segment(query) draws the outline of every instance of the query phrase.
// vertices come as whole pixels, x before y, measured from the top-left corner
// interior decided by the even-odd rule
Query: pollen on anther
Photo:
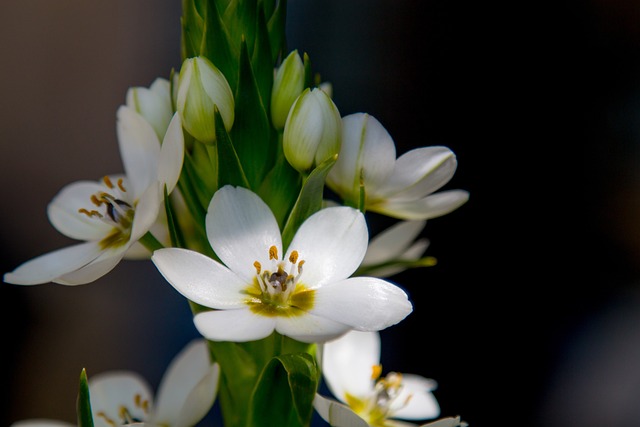
[[[104,203],[102,200],[101,200],[94,194],[95,195],[91,195],[90,199],[93,204],[99,207],[100,206]]]
[[[382,372],[382,366],[380,365],[373,365],[372,368],[372,372],[371,379],[374,380],[378,379],[380,376]]]
[[[275,246],[271,246],[269,249],[269,258],[270,260],[274,259],[278,259],[278,251],[276,247]]]
[[[257,272],[257,274],[260,274],[261,272],[261,264],[257,261],[256,260],[253,264]]]
[[[103,177],[103,181],[108,188],[113,189],[114,187],[113,183],[107,175],[106,175]]]
[[[290,255],[289,260],[292,264],[295,264],[297,261],[299,255],[297,251],[295,250],[293,251],[292,251]]]
[[[119,189],[123,192],[126,192],[126,189],[123,184],[123,178],[119,178],[117,182],[117,185]]]
[[[84,208],[80,208],[79,210],[78,208],[78,212],[86,215],[89,217],[97,216],[98,217],[102,217],[102,216],[98,211],[92,210],[90,211]]]

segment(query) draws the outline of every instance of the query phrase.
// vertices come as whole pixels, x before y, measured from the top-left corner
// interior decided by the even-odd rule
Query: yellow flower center
[[[99,242],[102,249],[118,247],[124,245],[129,241],[135,210],[134,206],[123,200],[127,198],[127,191],[123,184],[123,178],[119,178],[115,185],[108,176],[104,176],[103,182],[108,191],[102,191],[95,193],[90,197],[90,201],[96,207],[91,209],[80,208],[78,212],[91,218],[99,220],[112,226],[113,230]]]
[[[245,291],[249,296],[247,303],[253,312],[269,317],[278,316],[284,316],[291,317],[300,315],[312,308],[315,296],[315,291],[308,288],[299,281],[304,260],[299,260],[299,255],[297,251],[292,251],[287,261],[279,261],[277,248],[271,245],[269,252],[270,269],[266,269],[256,260],[253,265],[256,271],[253,282]]]

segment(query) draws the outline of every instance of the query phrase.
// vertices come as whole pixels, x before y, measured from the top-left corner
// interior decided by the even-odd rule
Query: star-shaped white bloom
[[[359,265],[366,251],[368,235],[364,216],[357,210],[347,207],[325,208],[308,218],[299,228],[287,250],[283,252],[281,233],[273,213],[260,197],[245,188],[225,186],[213,195],[206,218],[206,230],[211,246],[224,265],[200,253],[186,249],[168,248],[155,251],[152,260],[167,280],[188,299],[213,310],[200,313],[194,317],[195,326],[206,338],[216,341],[250,341],[265,338],[275,331],[303,342],[320,342],[338,337],[349,330],[381,330],[402,320],[413,310],[405,292],[389,282],[373,277],[349,277]]]
[[[456,155],[448,148],[443,146],[423,147],[411,150],[396,159],[395,145],[390,135],[377,119],[365,113],[356,113],[342,117],[342,145],[338,159],[327,178],[327,185],[352,206],[359,206],[361,182],[364,186],[366,209],[399,219],[409,219],[424,220],[444,215],[456,209],[468,200],[469,192],[462,190],[450,190],[433,193],[443,186],[452,178],[457,167]]]
[[[216,398],[219,376],[219,364],[211,363],[206,340],[196,339],[189,343],[172,361],[160,382],[156,401],[149,383],[135,372],[125,371],[110,371],[90,377],[88,381],[92,414],[95,427],[114,427],[124,425],[141,425],[163,427],[193,427],[209,412]],[[11,427],[71,427],[74,425],[62,421],[45,419],[28,419],[15,422]]]
[[[381,378],[381,369],[380,362],[381,346],[379,333],[373,332],[350,331],[338,339],[324,343],[320,357],[323,375],[327,386],[333,395],[347,405],[343,405],[317,394],[313,404],[320,416],[333,426],[356,426],[393,427],[414,425],[396,420],[422,420],[436,418],[440,413],[440,408],[432,392],[436,387],[435,381],[416,375],[392,372]]]
[[[424,238],[416,239],[422,231],[426,225],[426,221],[422,220],[413,220],[411,221],[401,221],[393,225],[375,236],[370,240],[367,251],[361,265],[361,269],[365,270],[367,274],[377,277],[388,277],[403,271],[408,267],[401,262],[417,262],[422,257],[430,242]]]
[[[113,269],[129,250],[154,224],[162,207],[164,186],[171,193],[178,180],[183,162],[184,142],[181,122],[178,115],[174,114],[161,144],[151,125],[139,114],[129,107],[121,106],[118,111],[117,131],[120,151],[126,175],[116,176],[106,176],[100,181],[80,181],[68,185],[59,192],[49,205],[47,211],[49,219],[56,229],[67,236],[85,242],[44,254],[23,264],[13,271],[4,275],[4,282],[15,284],[30,285],[52,282],[68,285],[76,285],[92,282]]]

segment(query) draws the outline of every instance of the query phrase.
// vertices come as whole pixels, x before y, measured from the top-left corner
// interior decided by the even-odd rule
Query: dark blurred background
[[[629,0],[605,0],[504,3],[432,0],[289,0],[288,37],[290,47],[309,53],[314,69],[334,85],[334,100],[343,115],[363,111],[375,116],[394,137],[399,153],[423,145],[447,145],[457,154],[459,167],[448,187],[470,190],[470,202],[449,215],[429,221],[423,235],[432,241],[427,253],[440,261],[435,267],[402,273],[392,278],[408,291],[416,309],[405,321],[383,332],[384,369],[416,373],[438,380],[436,394],[444,416],[460,415],[473,427],[505,426],[536,427],[640,427],[640,76],[640,3]],[[147,86],[179,65],[180,0],[114,0],[106,2],[31,0],[0,3],[1,92],[0,115],[0,178],[3,182],[0,260],[4,272],[37,255],[71,243],[55,231],[46,218],[46,204],[67,183],[121,171],[115,135],[115,113],[129,86]],[[171,358],[196,334],[187,305],[148,262],[124,262],[104,278],[84,287],[0,285],[3,338],[1,424],[33,417],[63,419],[74,423],[77,380],[83,366],[89,375],[111,369],[136,369],[155,387]],[[385,221],[371,216],[372,225]]]

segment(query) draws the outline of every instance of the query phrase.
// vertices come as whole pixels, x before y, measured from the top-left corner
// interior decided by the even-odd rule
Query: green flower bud
[[[306,88],[296,100],[291,108],[285,124],[283,136],[283,144],[284,154],[289,163],[297,170],[301,172],[307,172],[317,165],[340,152],[341,144],[341,133],[342,123],[340,114],[336,106],[328,95],[322,90],[318,88],[311,89]]]
[[[303,62],[297,50],[293,50],[286,58],[277,70],[274,81],[271,99],[271,116],[274,127],[278,130],[283,129],[290,109],[292,105],[304,89],[304,77],[305,72]]]
[[[220,70],[205,57],[187,58],[183,63],[179,74],[176,107],[181,117],[184,128],[197,139],[206,143],[213,143],[216,139],[214,113],[214,106],[217,106],[227,131],[232,127],[234,120],[234,100],[232,91],[226,79]]]

